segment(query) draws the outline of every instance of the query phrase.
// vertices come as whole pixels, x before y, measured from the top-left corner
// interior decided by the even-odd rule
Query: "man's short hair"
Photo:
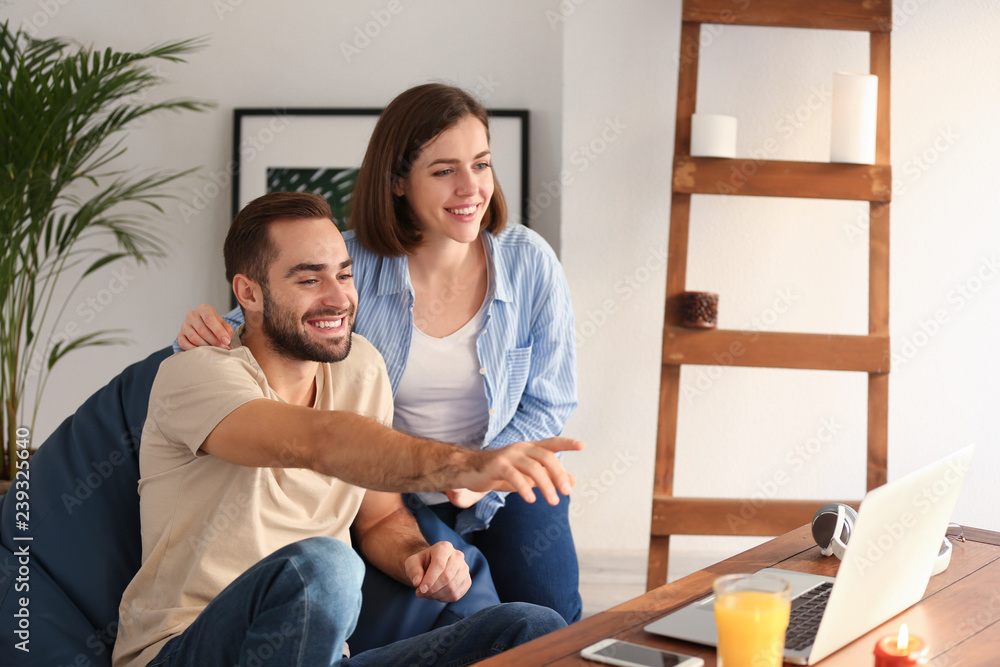
[[[332,220],[332,213],[328,202],[321,196],[304,192],[273,192],[254,199],[239,212],[232,222],[224,244],[224,257],[227,281],[231,284],[237,274],[245,275],[259,284],[267,287],[267,274],[270,264],[277,258],[277,250],[272,243],[269,231],[271,223],[282,220],[297,220],[323,218]]]
[[[431,83],[414,87],[398,95],[382,112],[371,137],[350,204],[349,224],[363,247],[381,256],[398,256],[409,253],[423,241],[405,198],[393,194],[394,181],[408,176],[423,147],[430,141],[468,116],[473,116],[483,123],[489,141],[489,125],[487,111],[481,103],[463,89],[438,83]],[[483,228],[495,235],[503,231],[507,218],[506,200],[494,174],[494,192],[483,220]]]

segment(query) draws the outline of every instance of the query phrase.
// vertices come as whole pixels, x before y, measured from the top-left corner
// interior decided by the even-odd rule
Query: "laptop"
[[[770,568],[760,571],[784,577],[792,586],[793,618],[799,610],[818,604],[814,599],[828,595],[814,637],[792,648],[797,631],[790,625],[786,638],[785,661],[795,664],[814,664],[917,602],[923,597],[975,448],[970,445],[947,457],[869,492],[860,505],[857,521],[835,578]],[[718,644],[713,608],[714,596],[708,596],[661,618],[644,628],[650,633],[712,646]]]

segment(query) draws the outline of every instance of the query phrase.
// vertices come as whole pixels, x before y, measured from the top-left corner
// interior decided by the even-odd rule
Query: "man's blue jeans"
[[[566,625],[560,616],[549,609],[528,604],[505,604],[485,609],[454,624],[416,637],[342,659],[343,642],[353,632],[360,609],[364,564],[351,547],[333,538],[315,537],[289,545],[256,564],[222,591],[184,632],[167,643],[149,666],[172,665],[239,666],[243,667],[278,666],[315,667],[341,665],[346,667],[412,665],[458,666],[472,664]]]

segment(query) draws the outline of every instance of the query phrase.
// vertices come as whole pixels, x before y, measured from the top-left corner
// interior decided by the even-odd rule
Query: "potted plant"
[[[138,53],[93,50],[58,39],[37,40],[3,22],[0,26],[0,237],[4,238],[0,258],[0,366],[0,431],[3,447],[1,480],[15,477],[19,453],[26,445],[52,367],[73,350],[124,342],[111,331],[52,335],[81,278],[114,262],[130,259],[139,264],[163,255],[163,245],[156,227],[156,214],[164,213],[159,203],[166,196],[164,186],[188,172],[154,172],[136,176],[116,166],[116,160],[124,151],[124,132],[138,120],[160,110],[205,110],[213,104],[189,99],[146,101],[148,89],[162,81],[151,65],[157,61],[183,62],[181,56],[202,46],[199,40],[173,41]],[[74,289],[55,290],[70,279]]]

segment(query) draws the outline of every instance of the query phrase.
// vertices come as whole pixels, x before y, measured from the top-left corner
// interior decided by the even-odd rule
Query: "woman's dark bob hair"
[[[489,124],[486,110],[474,97],[459,88],[439,83],[431,83],[414,87],[400,94],[382,112],[370,140],[351,201],[350,224],[362,246],[376,254],[384,256],[398,256],[412,252],[423,240],[406,199],[393,194],[393,186],[396,179],[407,177],[413,164],[426,144],[467,116],[475,116],[483,123],[489,141]],[[503,231],[507,218],[506,201],[494,174],[494,192],[482,222],[483,228],[495,235]]]

